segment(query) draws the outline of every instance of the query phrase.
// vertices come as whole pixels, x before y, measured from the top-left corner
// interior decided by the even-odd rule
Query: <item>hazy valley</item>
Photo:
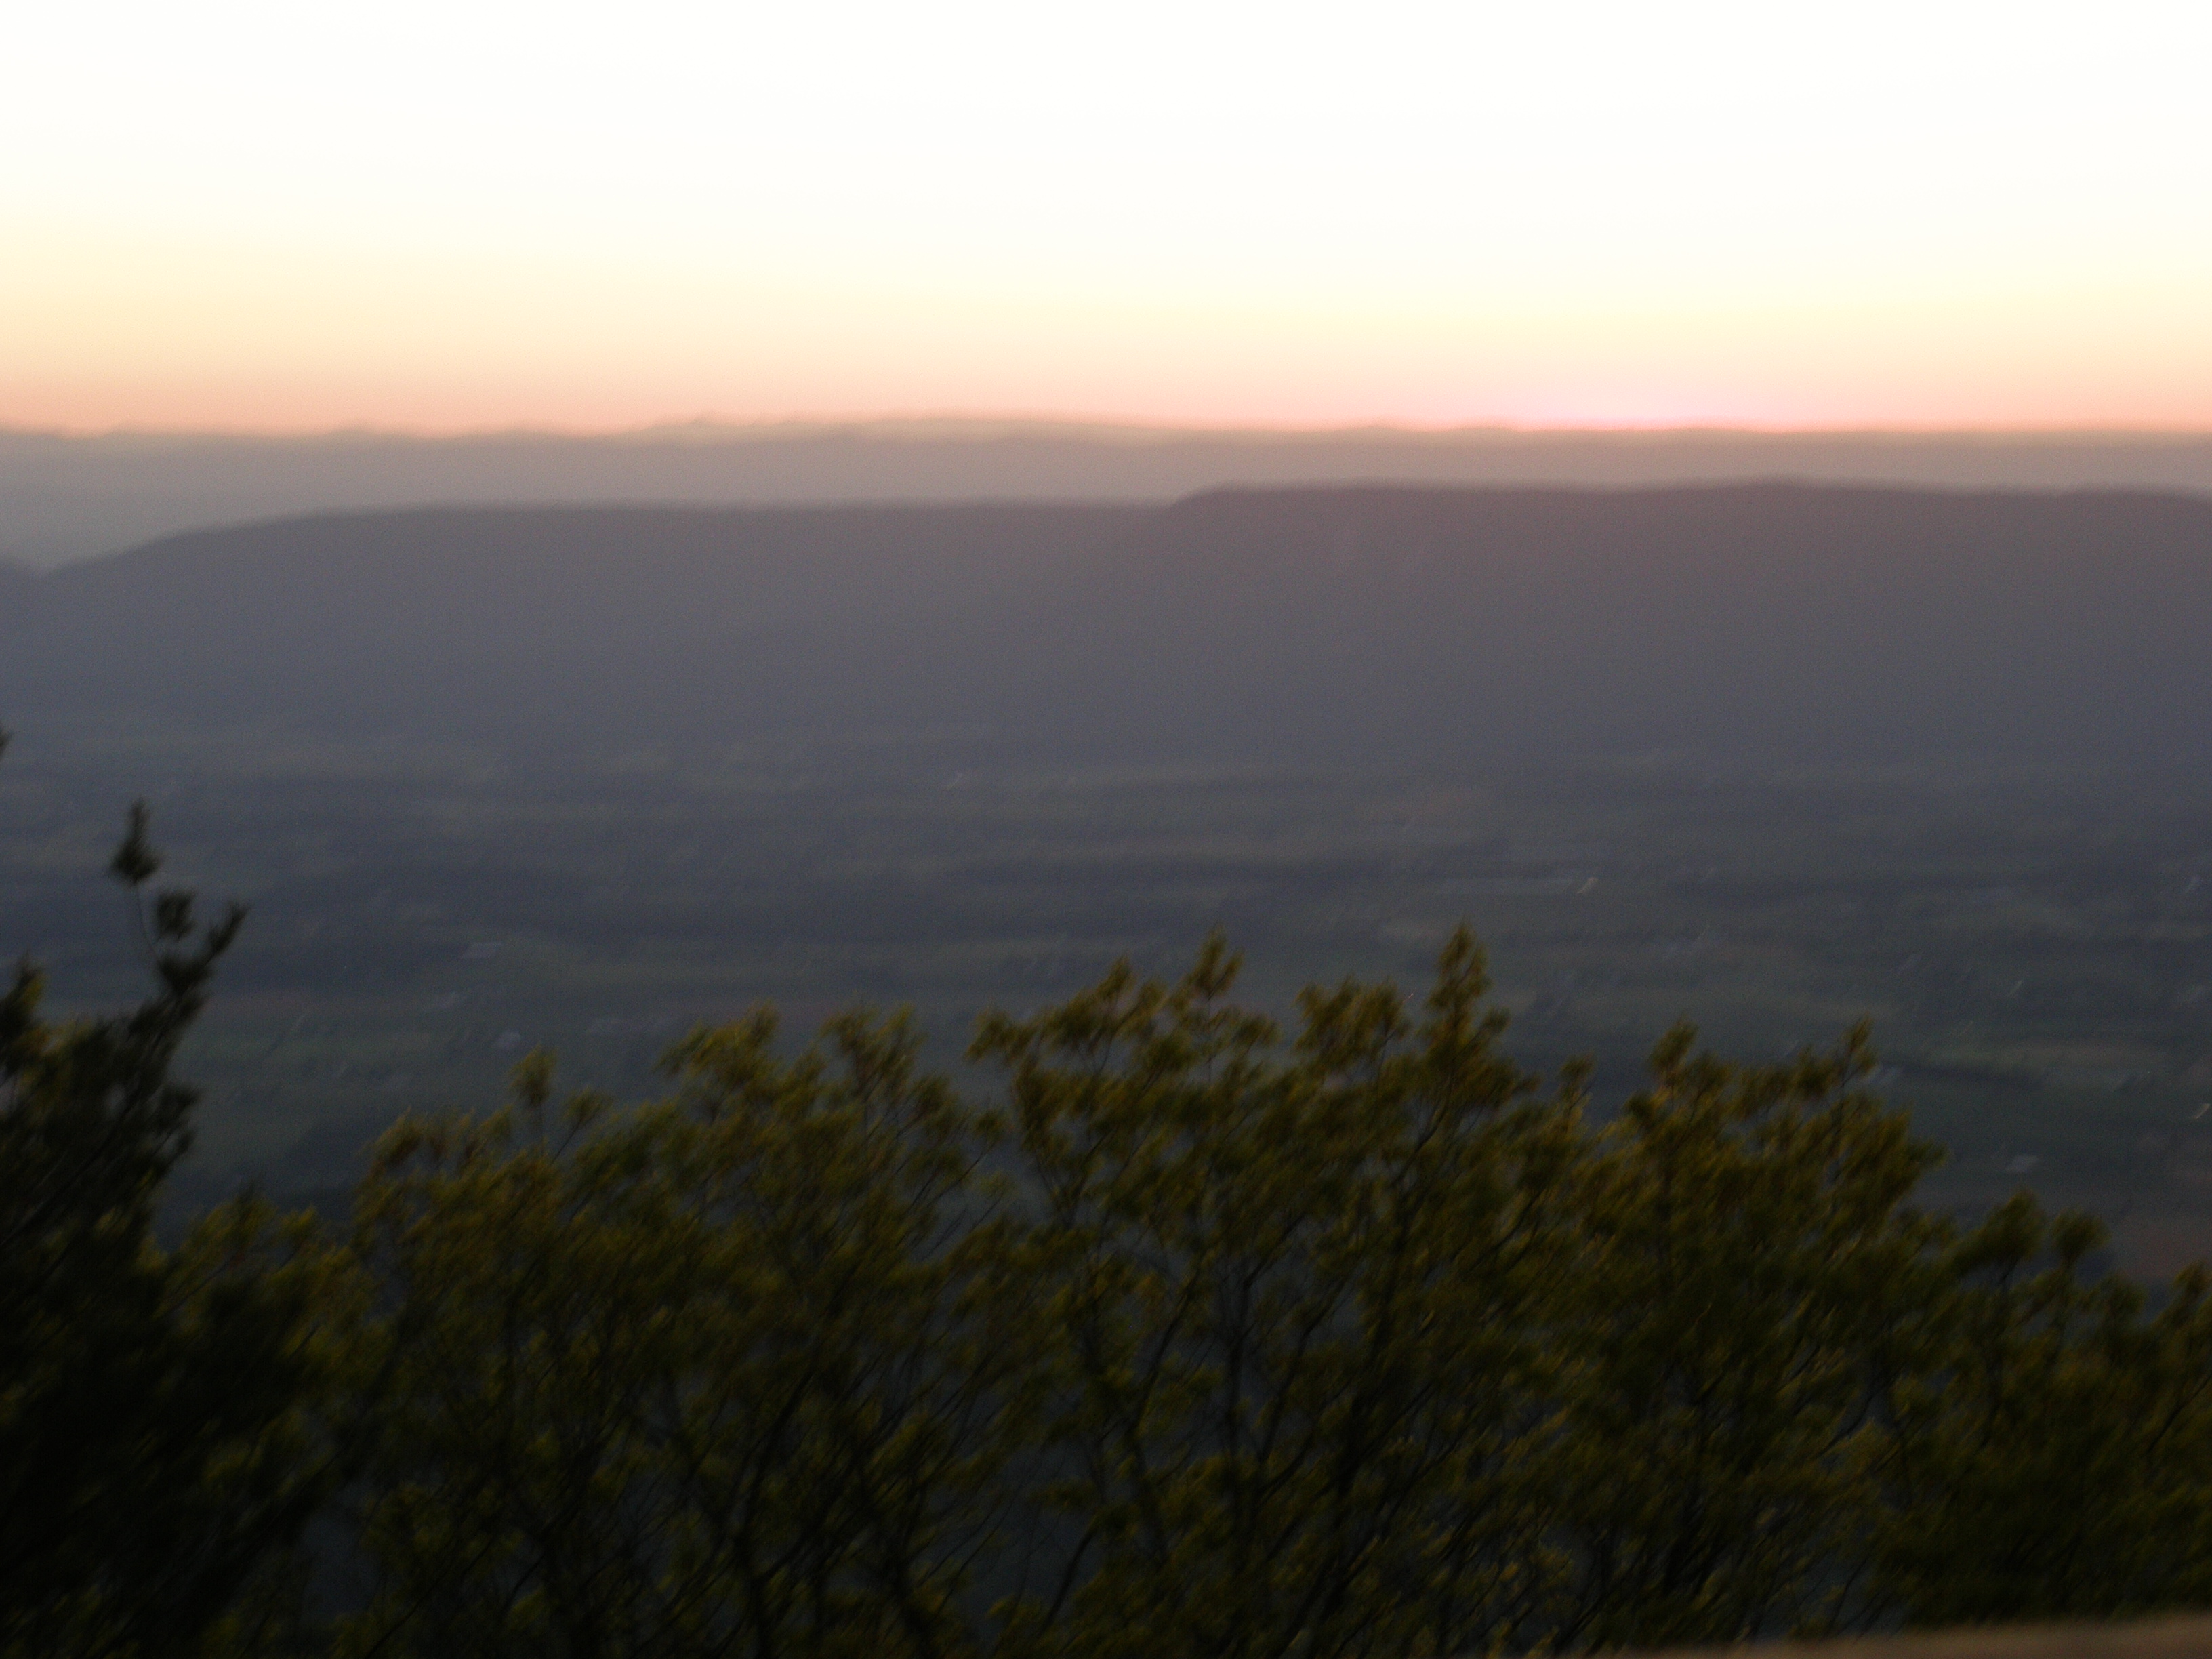
[[[412,511],[281,522],[188,536],[21,582],[9,606],[0,699],[21,741],[0,780],[0,919],[80,1005],[128,990],[124,930],[99,925],[103,844],[129,798],[149,793],[183,872],[256,908],[193,1061],[212,1091],[188,1192],[256,1170],[291,1190],[342,1179],[374,1129],[402,1111],[482,1103],[524,1048],[552,1046],[574,1079],[642,1093],[659,1054],[691,1024],[772,1000],[801,1029],[853,1000],[915,1005],[952,1066],[975,1012],[1063,996],[1121,955],[1171,970],[1217,926],[1248,951],[1250,982],[1278,1006],[1304,977],[1361,971],[1418,982],[1449,926],[1467,917],[1487,941],[1527,1060],[1596,1054],[1601,1097],[1625,1093],[1650,1041],[1680,1016],[1747,1054],[1831,1040],[1863,1012],[1875,1018],[1890,1088],[1955,1155],[1936,1190],[1971,1206],[2024,1183],[2118,1219],[2124,1255],[2158,1267],[2207,1246],[2212,1096],[2212,728],[2196,662],[2212,612],[2212,502],[2135,495],[1969,495],[1754,486],[1638,492],[1364,489],[1216,493],[1170,506]]]

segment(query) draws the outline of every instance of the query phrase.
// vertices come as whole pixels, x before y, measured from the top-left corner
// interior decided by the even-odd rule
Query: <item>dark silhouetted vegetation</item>
[[[169,1074],[177,1044],[203,1006],[214,969],[242,920],[235,909],[202,927],[185,893],[145,890],[158,867],[140,808],[113,862],[156,981],[140,1006],[110,1018],[51,1024],[40,1018],[40,977],[25,964],[0,1004],[0,1652],[130,1655],[185,1650],[230,1611],[258,1562],[299,1534],[314,1500],[292,1427],[305,1374],[299,1354],[301,1304],[257,1265],[236,1211],[180,1255],[164,1255],[150,1237],[157,1187],[188,1145],[193,1094]]]
[[[1217,937],[1173,982],[1119,969],[1054,1006],[978,1025],[971,1087],[928,1075],[909,1019],[848,1013],[795,1052],[767,1012],[695,1033],[670,1053],[665,1099],[556,1094],[550,1056],[526,1059],[502,1110],[401,1123],[337,1219],[285,1216],[250,1195],[207,1213],[173,1250],[152,1239],[153,1194],[188,1138],[192,1096],[170,1073],[239,917],[201,926],[185,894],[156,890],[143,814],[116,857],[156,981],[143,1005],[111,1018],[49,1021],[27,968],[5,1004],[0,1124],[0,1437],[9,1486],[0,1585],[6,1652],[98,1654],[1412,1656],[1620,1646],[2164,1607],[2212,1601],[2212,1281],[2195,1269],[2155,1295],[2099,1270],[2100,1224],[2018,1199],[1966,1225],[1916,1204],[1936,1153],[1872,1089],[1868,1034],[1771,1064],[1732,1062],[1674,1030],[1620,1110],[1598,1110],[1580,1065],[1546,1079],[1515,1062],[1472,934],[1450,939],[1425,1000],[1351,981],[1306,992],[1291,1030],[1235,1000],[1237,958]]]

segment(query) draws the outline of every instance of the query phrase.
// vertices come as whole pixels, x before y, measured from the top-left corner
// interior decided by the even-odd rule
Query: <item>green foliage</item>
[[[403,1124],[386,1138],[339,1229],[240,1198],[164,1253],[150,1237],[156,1189],[188,1142],[192,1097],[171,1070],[240,917],[200,924],[189,895],[161,890],[142,809],[113,860],[155,981],[146,1003],[114,1017],[55,1024],[27,966],[0,1003],[0,1654],[811,1655],[830,1659],[1357,1659],[1644,1646],[1883,1626],[2124,1613],[2212,1601],[2212,1275],[2195,1269],[2160,1297],[2095,1269],[2101,1227],[2017,1199],[1965,1231],[1914,1203],[1937,1153],[1870,1091],[1868,1034],[1776,1066],[1731,1064],[1677,1028],[1654,1049],[1647,1085],[1606,1118],[1578,1066],[1547,1081],[1514,1064],[1473,936],[1454,936],[1425,1001],[1355,981],[1306,992],[1292,1031],[1233,1000],[1237,960],[1217,938],[1172,984],[1121,969],[1058,1007],[981,1023],[969,1057],[1001,1079],[988,1108],[923,1071],[911,1021],[848,1014],[793,1055],[765,1012],[691,1036],[670,1055],[667,1098],[629,1108],[587,1092],[556,1102],[551,1057],[526,1059],[504,1110]]]
[[[1592,1119],[1579,1069],[1547,1085],[1510,1060],[1474,941],[1460,933],[1419,1008],[1385,985],[1309,991],[1294,1033],[1231,1000],[1237,962],[1218,939],[1172,985],[1123,969],[1032,1018],[987,1018],[969,1055],[1005,1079],[1000,1107],[980,1111],[918,1071],[912,1030],[848,1016],[798,1059],[779,1059],[767,1015],[696,1035],[675,1053],[676,1095],[631,1112],[586,1095],[553,1111],[550,1060],[526,1061],[507,1112],[396,1131],[330,1257],[328,1307],[349,1310],[352,1420],[377,1425],[354,1516],[377,1590],[341,1651],[1068,1655],[1405,1656],[1599,1648],[2180,1604],[2202,1598],[2212,1462],[2212,1296],[2191,1275],[2154,1317],[2136,1289],[2086,1275],[2094,1224],[2012,1205],[1966,1235],[1912,1205],[1936,1152],[1863,1086],[1873,1060],[1863,1030],[1832,1054],[1750,1067],[1699,1053],[1685,1027],[1654,1051],[1650,1084],[1607,1122]]]
[[[1878,1412],[1884,1382],[1896,1373],[1922,1376],[1942,1358],[1922,1329],[1926,1310],[1945,1294],[1941,1268],[1929,1258],[1942,1231],[1908,1206],[1933,1150],[1911,1140],[1905,1121],[1856,1087],[1872,1063],[1861,1030],[1836,1055],[1741,1068],[1693,1052],[1693,1032],[1680,1027],[1654,1052],[1650,1083],[1597,1140],[1581,1173],[1577,1209],[1580,1248],[1557,1340],[1566,1362],[1555,1500],[1572,1536],[1571,1610],[1558,1635],[1573,1645],[1654,1645],[1846,1625],[1866,1609],[1863,1555],[1879,1511],[1875,1481],[1887,1444]]]
[[[1024,1642],[1077,1654],[1394,1651],[1480,1644],[1517,1595],[1528,1507],[1507,1443],[1546,1360],[1536,1342],[1562,1245],[1563,1200],[1580,1133],[1574,1088],[1535,1105],[1536,1084],[1495,1050],[1503,1018],[1481,1012],[1482,964],[1464,935],[1448,954],[1425,1021],[1416,1024],[1395,991],[1349,985],[1306,996],[1304,1028],[1287,1053],[1267,1020],[1225,1005],[1235,963],[1216,939],[1181,985],[1139,984],[1126,970],[1034,1021],[987,1021],[974,1053],[1006,1066],[1023,1175],[1036,1212],[1028,1246],[1057,1339],[1048,1504],[1066,1516],[1073,1540],[1049,1593],[1022,1607],[1015,1628]]]
[[[2164,1607],[2212,1604],[2212,1284],[2201,1267],[2184,1273],[2155,1316],[2147,1318],[2142,1290],[2120,1279],[2087,1276],[2087,1259],[2105,1240],[2101,1224],[2076,1212],[2050,1219],[2021,1194],[1952,1245],[1944,1263],[1955,1290],[1936,1306],[1943,1322],[1943,1371],[1899,1399],[1896,1483],[1887,1512],[1885,1565],[1915,1620],[1930,1624],[2136,1613]]]
[[[550,1066],[534,1059],[518,1071],[516,1104],[488,1121],[408,1125],[388,1139],[360,1194],[347,1256],[380,1304],[355,1334],[362,1406],[380,1425],[359,1513],[362,1542],[380,1571],[374,1607],[347,1626],[342,1652],[949,1654],[971,1645],[961,1601],[1003,1497],[1000,1478],[1021,1440],[1033,1337],[1020,1283],[1005,1273],[1009,1224],[975,1171],[987,1129],[941,1082],[918,1075],[909,1026],[847,1018],[798,1060],[778,1060],[764,1016],[694,1037],[673,1058],[681,1086],[672,1101],[623,1117],[588,1096],[550,1116]]]

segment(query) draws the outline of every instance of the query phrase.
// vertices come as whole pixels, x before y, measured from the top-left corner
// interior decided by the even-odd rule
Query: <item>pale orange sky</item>
[[[2212,428],[2212,106],[2197,81],[2212,51],[2212,7],[2002,5],[1192,5],[732,8],[700,4],[211,4],[58,9],[10,24],[10,93],[0,118],[0,424],[72,428],[624,428],[701,416],[740,420],[924,412],[1028,413],[1237,424],[1463,423]]]

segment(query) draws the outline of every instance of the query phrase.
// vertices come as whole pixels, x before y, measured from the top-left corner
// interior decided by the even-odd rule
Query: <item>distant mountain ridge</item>
[[[1510,757],[1594,757],[1670,750],[1727,761],[1872,764],[1949,757],[2198,767],[2212,758],[2212,706],[2200,665],[2212,628],[2212,499],[2134,492],[1975,493],[1771,484],[1632,490],[1374,487],[1207,492],[1165,507],[1056,505],[746,508],[447,509],[325,516],[182,536],[17,584],[15,635],[0,637],[0,720],[101,709],[551,750],[743,742],[762,736],[983,743],[1008,756],[1463,766]]]
[[[730,425],[702,422],[602,436],[523,431],[440,437],[359,431],[290,437],[131,432],[82,436],[0,429],[0,558],[43,567],[100,555],[194,527],[324,511],[390,509],[419,505],[796,504],[843,501],[1112,501],[1162,504],[1212,487],[1312,487],[1349,479],[1440,487],[1631,487],[1769,479],[1957,488],[2133,488],[2212,493],[2212,434],[1818,431],[1412,429],[1377,427],[1310,431],[1188,429],[1049,421],[969,419]]]

